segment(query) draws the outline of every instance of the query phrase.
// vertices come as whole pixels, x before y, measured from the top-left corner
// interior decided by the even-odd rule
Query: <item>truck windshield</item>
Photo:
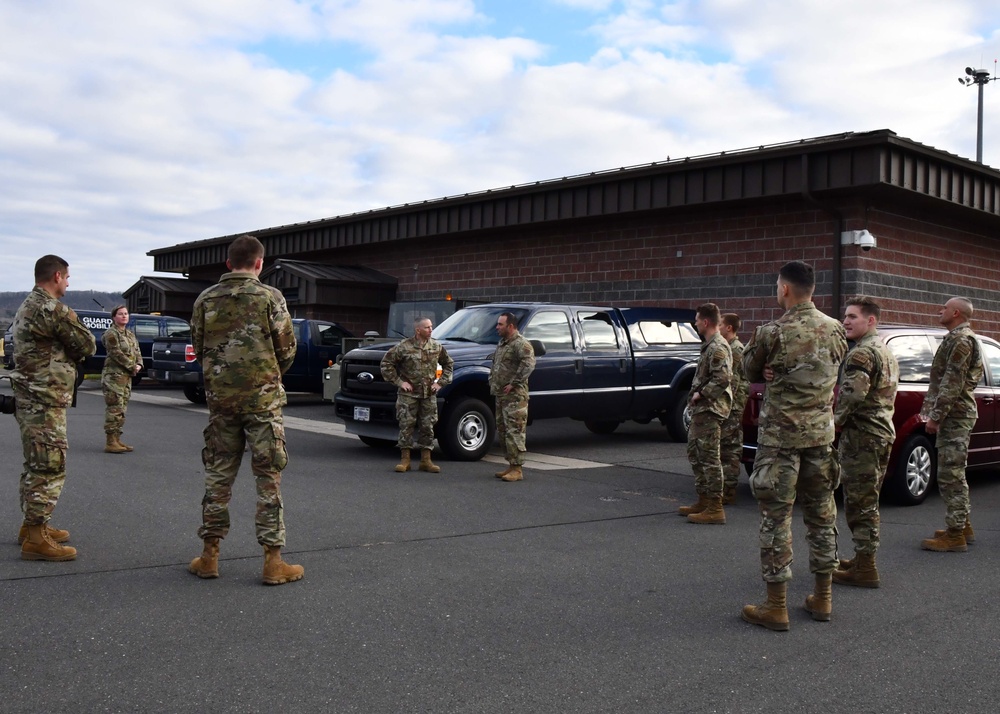
[[[434,328],[433,335],[434,339],[472,342],[480,344],[496,344],[500,341],[496,330],[497,318],[504,312],[512,312],[521,324],[527,314],[527,310],[520,308],[499,307],[476,307],[463,309],[453,314]]]

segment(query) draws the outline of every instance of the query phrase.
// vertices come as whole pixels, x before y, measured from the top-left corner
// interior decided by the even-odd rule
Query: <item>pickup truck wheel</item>
[[[617,429],[620,424],[618,421],[600,421],[586,420],[584,423],[587,429],[594,434],[611,434]]]
[[[685,413],[690,389],[686,388],[678,394],[667,415],[666,422],[666,427],[669,435],[675,442],[682,443],[687,443],[687,430],[685,420]]]
[[[447,411],[442,428],[439,432],[439,444],[446,455],[453,460],[464,461],[475,461],[481,459],[490,449],[495,439],[496,427],[494,415],[488,406],[478,399],[468,398],[461,401]]]
[[[393,448],[396,446],[396,442],[390,440],[361,435],[359,436],[360,441],[366,445],[373,448],[384,449]]]
[[[936,477],[936,455],[930,441],[927,437],[918,434],[911,437],[900,451],[895,468],[889,483],[889,494],[896,503],[907,506],[918,505],[925,500]]]
[[[188,384],[184,386],[183,391],[186,398],[193,403],[198,404],[206,404],[206,397],[203,385]]]

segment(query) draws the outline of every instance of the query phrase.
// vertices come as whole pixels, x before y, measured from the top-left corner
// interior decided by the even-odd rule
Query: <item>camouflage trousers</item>
[[[734,488],[738,485],[743,447],[743,432],[742,421],[745,405],[745,400],[741,403],[734,402],[730,414],[722,423],[720,435],[720,457],[723,473],[724,488]]]
[[[19,486],[19,500],[25,523],[35,525],[47,522],[55,508],[65,482],[68,444],[67,435],[66,408],[30,401],[17,394],[16,417],[20,429],[24,460]]]
[[[844,507],[847,523],[851,530],[855,552],[873,556],[878,549],[880,528],[879,499],[891,448],[892,442],[867,432],[848,427],[842,431],[838,448],[844,496]]]
[[[688,431],[687,454],[694,473],[697,494],[710,497],[721,497],[723,489],[723,473],[720,457],[720,435],[723,418],[708,411],[694,412]]]
[[[121,372],[104,371],[102,375],[101,384],[106,406],[105,410],[104,429],[106,434],[114,434],[118,435],[122,433],[126,412],[132,389],[132,380],[130,376]]]
[[[419,398],[401,391],[397,396],[396,407],[396,414],[399,425],[399,435],[397,446],[401,449],[410,449],[413,445],[414,430],[417,432],[416,449],[433,449],[434,439],[434,427],[438,420],[438,410],[436,397]]]
[[[509,464],[519,466],[524,464],[526,451],[526,432],[528,409],[528,395],[513,389],[510,394],[496,396],[496,410],[498,439],[503,447],[506,459]]]
[[[210,413],[209,422],[204,431],[205,446],[202,452],[202,459],[205,469],[205,492],[202,503],[203,524],[198,531],[199,538],[225,537],[230,529],[229,504],[245,448],[249,447],[251,455],[251,467],[256,483],[256,536],[259,543],[266,546],[283,546],[285,542],[285,530],[280,489],[282,472],[287,463],[283,419],[280,409],[270,412],[244,414]]]
[[[760,536],[760,554],[763,579],[768,582],[786,582],[792,578],[791,564],[793,559],[791,523],[794,503],[798,500],[802,508],[810,554],[810,572],[828,574],[838,567],[837,550],[836,506],[833,493],[839,482],[839,466],[836,451],[829,445],[798,449],[786,449],[761,445],[758,450],[750,480],[751,489],[758,502],[761,515]]]
[[[937,479],[940,494],[946,506],[946,524],[949,529],[961,530],[969,518],[971,509],[966,473],[968,450],[971,433],[975,425],[975,418],[946,418],[941,422],[936,438],[937,462]]]

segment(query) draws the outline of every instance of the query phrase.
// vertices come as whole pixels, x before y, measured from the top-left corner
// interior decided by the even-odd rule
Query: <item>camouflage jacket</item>
[[[138,342],[135,334],[126,328],[119,330],[116,326],[112,326],[102,334],[102,342],[107,354],[102,373],[117,373],[131,376],[135,375],[135,366],[142,363],[142,358]]]
[[[935,353],[930,375],[930,381],[921,411],[921,417],[939,422],[948,417],[977,419],[978,414],[974,391],[983,374],[983,366],[981,350],[969,323],[965,322],[957,326],[946,335]]]
[[[406,394],[419,398],[427,398],[433,396],[432,385],[436,378],[440,387],[448,384],[452,381],[454,361],[439,342],[431,338],[422,346],[414,336],[402,341],[390,349],[381,360],[381,371],[384,380],[398,386],[405,381],[412,385],[413,391]],[[437,370],[440,365],[441,377],[437,378]]]
[[[742,362],[745,347],[738,337],[735,337],[733,341],[729,343],[732,355],[732,362],[733,364],[731,386],[733,397],[733,409],[738,410],[741,414],[747,402],[749,391],[749,384]]]
[[[507,385],[513,385],[512,393],[516,392],[528,396],[528,379],[535,366],[535,358],[533,346],[519,333],[511,339],[501,339],[492,357],[493,363],[489,376],[490,394],[496,396],[502,396]]]
[[[223,275],[219,283],[203,291],[195,302],[191,323],[193,347],[203,369],[207,401],[210,411],[232,413],[259,413],[278,409],[287,402],[281,376],[293,363],[297,346],[292,322],[283,297],[277,289],[264,285],[253,273],[231,272]]]
[[[895,439],[895,429],[892,421],[899,376],[899,367],[896,359],[875,330],[870,330],[848,353],[844,361],[844,368],[839,385],[839,390],[835,412],[835,421],[838,426],[855,428],[890,441]]]
[[[692,413],[710,412],[724,419],[728,416],[731,410],[733,398],[731,385],[732,377],[732,353],[729,344],[721,334],[717,333],[701,345],[701,351],[691,389],[691,394],[700,393],[700,398],[695,402],[689,402]]]
[[[96,340],[90,330],[81,323],[74,311],[41,288],[36,286],[28,295],[17,311],[13,323],[14,355],[16,367],[10,375],[16,399],[66,408],[71,403],[77,375],[77,363],[96,352]]]
[[[764,381],[764,367],[770,367],[774,373],[772,382],[767,383],[759,418],[758,442],[762,445],[796,449],[832,444],[835,436],[832,404],[839,366],[847,350],[844,328],[839,322],[821,313],[812,302],[808,301],[791,307],[778,320],[758,327],[744,351],[743,363],[748,380],[755,382]]]

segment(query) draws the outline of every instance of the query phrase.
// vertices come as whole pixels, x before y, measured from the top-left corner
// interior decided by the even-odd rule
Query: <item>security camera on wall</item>
[[[875,236],[866,229],[861,230],[842,231],[842,245],[852,245],[859,246],[863,251],[867,252],[878,246]]]

